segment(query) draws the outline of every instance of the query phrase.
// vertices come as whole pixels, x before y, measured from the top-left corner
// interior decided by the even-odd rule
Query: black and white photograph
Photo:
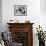
[[[27,5],[14,5],[14,16],[27,16]]]

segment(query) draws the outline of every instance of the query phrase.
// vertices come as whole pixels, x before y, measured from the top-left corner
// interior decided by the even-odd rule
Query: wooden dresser
[[[32,23],[6,23],[10,26],[8,27],[9,29],[10,32],[11,30],[12,36],[13,41],[20,43],[24,43],[23,44],[22,46],[33,46],[33,30],[31,29],[33,29],[32,25],[34,24]]]

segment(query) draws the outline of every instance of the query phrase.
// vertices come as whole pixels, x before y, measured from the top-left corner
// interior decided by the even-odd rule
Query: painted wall
[[[46,20],[45,22],[46,18],[46,0],[40,0],[40,23],[44,30],[45,32],[46,30]]]
[[[40,5],[41,13],[42,13],[46,14],[46,0],[40,0]]]
[[[2,31],[2,0],[0,0],[0,31]]]
[[[11,19],[15,19],[19,20],[19,22],[25,22],[25,20],[30,20],[30,22],[37,23],[39,23],[40,17],[39,18],[40,12],[40,0],[39,1],[37,0],[33,1],[35,0],[16,0],[18,1],[14,0],[3,0],[2,3],[2,22],[4,27],[8,21]],[[14,5],[27,5],[27,16],[14,16]],[[3,28],[7,29],[5,27]],[[21,3],[20,4],[20,2],[21,2]],[[20,19],[18,19],[18,18],[19,18]],[[22,20],[22,18],[23,18],[23,19]],[[37,22],[37,20],[38,20],[38,21]]]

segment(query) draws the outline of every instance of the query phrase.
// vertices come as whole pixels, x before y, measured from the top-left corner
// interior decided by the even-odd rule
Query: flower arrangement
[[[41,41],[41,40],[45,41],[45,36],[42,26],[41,28],[39,24],[39,28],[35,28],[37,29],[37,33],[36,36],[38,36],[38,40]]]

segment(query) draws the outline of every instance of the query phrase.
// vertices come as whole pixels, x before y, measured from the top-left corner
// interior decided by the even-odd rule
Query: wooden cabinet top
[[[6,23],[9,25],[33,25],[35,23]]]

